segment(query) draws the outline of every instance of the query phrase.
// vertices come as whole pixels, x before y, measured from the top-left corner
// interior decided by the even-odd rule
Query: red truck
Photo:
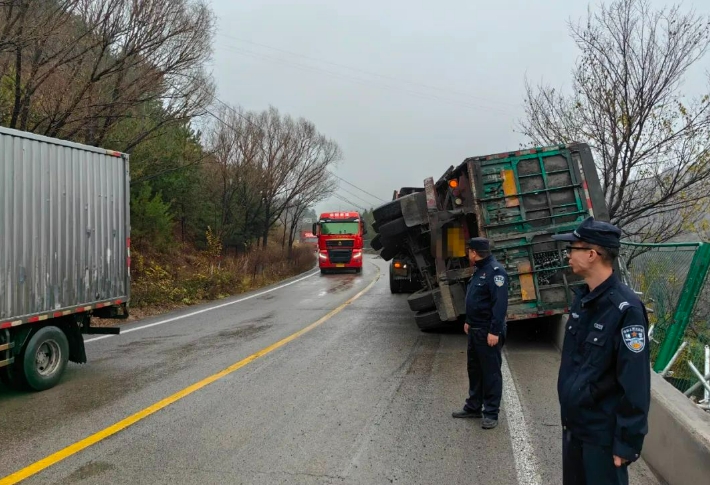
[[[363,256],[363,237],[366,233],[363,220],[358,212],[327,212],[320,215],[318,222],[314,223],[312,231],[318,240],[318,260],[320,269],[323,274],[334,270],[347,269],[354,269],[356,273],[362,272]]]

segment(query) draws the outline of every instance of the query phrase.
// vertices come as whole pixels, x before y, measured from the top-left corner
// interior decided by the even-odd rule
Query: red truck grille
[[[328,256],[331,263],[350,263],[352,256],[352,250],[348,249],[328,249]]]
[[[332,240],[326,240],[326,248],[354,248],[354,240],[350,239],[351,240],[339,239]]]

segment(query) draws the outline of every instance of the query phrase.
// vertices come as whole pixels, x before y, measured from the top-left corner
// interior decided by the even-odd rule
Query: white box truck
[[[90,327],[92,316],[107,318],[127,318],[130,292],[129,159],[127,154],[0,127],[0,380],[12,387],[40,391],[53,387],[60,379],[69,361],[80,363],[87,362],[83,334],[101,333],[119,334],[119,327]]]

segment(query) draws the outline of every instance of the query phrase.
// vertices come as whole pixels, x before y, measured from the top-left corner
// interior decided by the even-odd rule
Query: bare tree
[[[264,138],[262,145],[262,192],[264,199],[264,229],[262,235],[262,246],[267,247],[269,231],[279,219],[284,211],[300,197],[307,196],[309,192],[320,190],[320,184],[327,184],[328,177],[323,174],[343,156],[338,145],[318,132],[312,122],[302,119],[296,121],[288,116],[282,118],[274,107],[256,118],[256,123],[261,127]]]
[[[571,34],[582,53],[573,71],[572,94],[566,94],[546,85],[533,86],[526,81],[525,119],[520,123],[521,131],[536,145],[578,141],[589,143],[594,151],[611,221],[621,227],[626,236],[638,241],[661,242],[669,240],[691,229],[706,213],[710,197],[706,186],[710,178],[710,97],[706,94],[694,99],[686,99],[679,91],[690,68],[704,58],[710,44],[710,20],[691,12],[684,13],[676,6],[653,11],[647,0],[616,0],[594,13],[590,11],[586,21],[570,25]]]
[[[210,57],[214,18],[204,0],[16,0],[5,3],[0,28],[0,65],[5,67],[3,74],[11,73],[14,97],[8,122],[10,127],[99,145],[105,140],[111,128],[123,119],[141,117],[141,110],[153,109],[150,119],[155,120],[119,149],[127,151],[167,123],[200,115],[213,96],[213,86],[203,69]]]
[[[215,207],[219,207],[220,219],[216,225],[219,237],[223,240],[235,236],[240,236],[247,241],[253,235],[249,228],[256,227],[263,211],[262,174],[260,163],[262,133],[258,126],[254,125],[242,111],[226,106],[216,109],[215,121],[207,134],[207,144],[212,155],[209,165],[213,180],[211,184]]]

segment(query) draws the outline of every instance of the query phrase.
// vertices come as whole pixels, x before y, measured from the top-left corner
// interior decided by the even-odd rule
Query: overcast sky
[[[220,100],[252,110],[262,110],[273,104],[283,113],[312,120],[320,131],[337,142],[345,154],[333,172],[374,197],[341,181],[340,196],[365,209],[391,199],[393,190],[403,186],[420,186],[427,176],[437,178],[449,167],[469,156],[488,154],[517,148],[524,139],[516,130],[516,122],[521,118],[525,75],[534,82],[542,80],[563,88],[570,85],[570,74],[578,52],[568,33],[567,20],[585,17],[588,2],[577,0],[499,0],[495,2],[475,0],[421,1],[426,6],[415,6],[411,0],[350,1],[332,0],[301,0],[293,3],[262,0],[211,0],[219,22],[212,67]],[[352,209],[351,204],[332,198],[315,207],[319,211]],[[699,68],[687,88],[697,92],[705,86]],[[684,6],[710,14],[710,2],[683,2]],[[650,0],[653,5],[664,5],[669,2]]]

